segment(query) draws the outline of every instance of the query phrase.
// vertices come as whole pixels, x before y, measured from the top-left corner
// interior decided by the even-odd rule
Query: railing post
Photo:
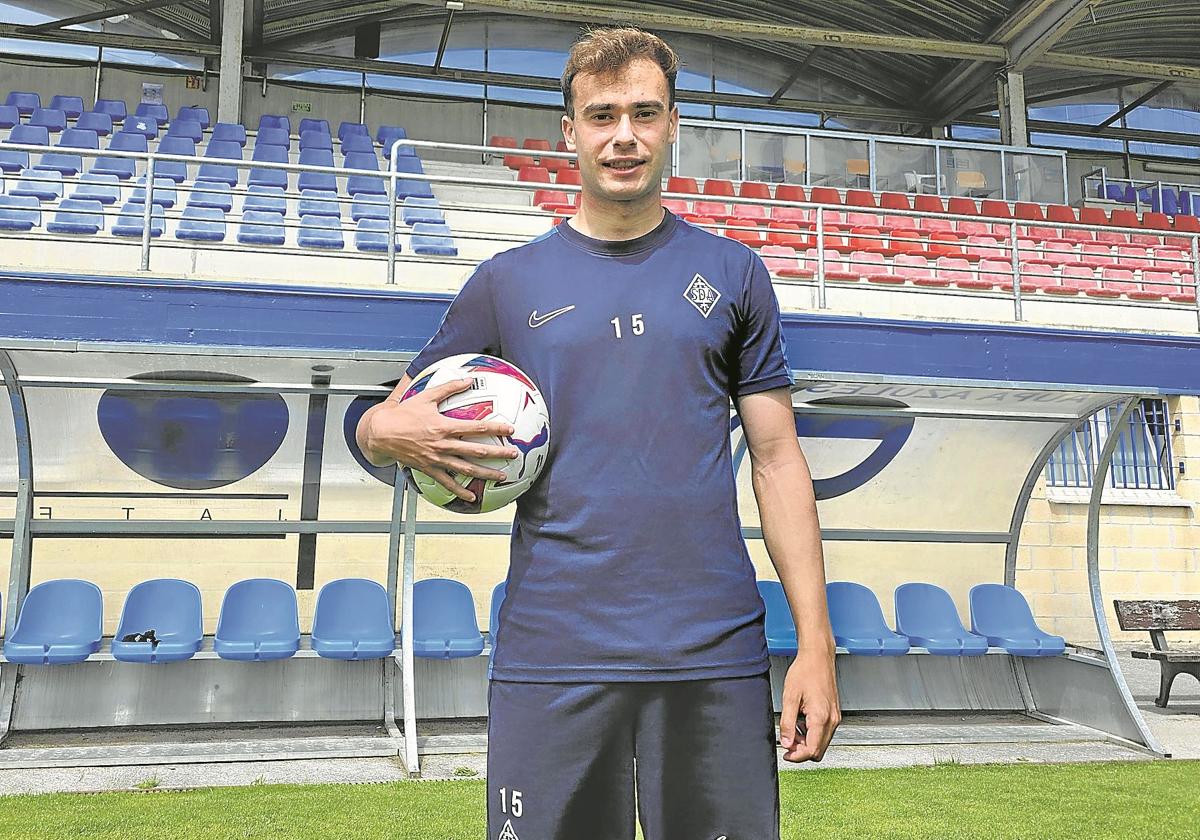
[[[825,260],[823,206],[819,205],[816,211],[816,240],[817,260],[816,273],[818,297],[818,307],[822,309],[827,308],[825,274]]]
[[[389,214],[387,260],[387,275],[386,282],[390,285],[395,283],[397,214],[396,202],[397,184],[397,160],[398,148],[403,139],[397,138],[391,145],[389,157],[388,193],[389,205]]]
[[[1191,240],[1192,288],[1195,298],[1197,321],[1197,329],[1200,330],[1200,234],[1192,234]]]
[[[1019,260],[1018,231],[1017,223],[1013,220],[1010,224],[1010,242],[1011,268],[1013,279],[1014,307],[1014,317],[1017,322],[1023,320],[1021,287],[1020,283]]]
[[[143,218],[143,227],[141,249],[141,257],[140,270],[149,272],[150,258],[152,212],[153,206],[153,198],[155,158],[152,153],[148,158],[145,180]]]

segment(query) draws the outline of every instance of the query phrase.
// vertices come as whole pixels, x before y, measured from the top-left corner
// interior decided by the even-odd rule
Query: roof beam
[[[1092,133],[1098,133],[1115,123],[1127,114],[1172,85],[1174,81],[1164,81],[1156,85],[1144,94],[1138,97],[1092,129]]]
[[[19,25],[0,23],[0,36],[57,43],[64,43],[132,49],[180,54],[218,56],[220,52],[219,45],[194,41],[147,37],[115,33],[74,30],[55,30],[51,32],[31,32]],[[109,10],[109,17],[115,10]]]
[[[803,61],[799,63],[788,77],[768,99],[768,103],[773,104],[778,101],[791,86],[796,83],[805,70],[809,67],[817,54],[821,50],[819,46],[810,51]]]
[[[21,28],[26,35],[53,31],[70,26],[93,22],[124,14],[130,14],[167,6],[178,5],[183,0],[142,0],[142,2],[119,6],[68,18],[54,20]]]

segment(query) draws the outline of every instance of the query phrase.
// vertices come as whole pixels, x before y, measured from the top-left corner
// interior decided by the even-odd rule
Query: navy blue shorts
[[[540,683],[493,681],[489,683],[487,840],[633,840],[635,811],[646,840],[779,840],[779,801],[775,732],[769,674],[748,677],[647,683]]]

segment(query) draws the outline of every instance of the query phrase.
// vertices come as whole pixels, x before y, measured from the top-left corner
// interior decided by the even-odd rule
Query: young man
[[[799,634],[799,652],[785,679],[780,738],[787,761],[820,761],[840,719],[819,532],[811,478],[796,437],[777,301],[762,261],[746,246],[684,223],[660,206],[661,179],[679,126],[674,96],[677,57],[660,38],[631,28],[589,32],[573,47],[562,80],[566,114],[561,123],[568,148],[577,152],[582,183],[578,214],[542,237],[483,262],[454,300],[441,325],[389,399],[363,416],[359,444],[374,464],[395,461],[421,469],[471,501],[447,473],[500,476],[463,459],[514,453],[463,441],[463,435],[507,433],[504,424],[456,421],[437,414],[437,402],[469,386],[468,379],[398,402],[412,375],[439,358],[470,351],[499,355],[525,370],[545,394],[553,427],[552,448],[542,477],[517,503],[506,598],[501,611],[489,687],[488,840],[633,840],[635,800],[646,840],[770,840],[779,836],[778,782],[763,606],[740,530],[728,437],[728,407],[733,397],[746,434],[766,546],[786,592]]]

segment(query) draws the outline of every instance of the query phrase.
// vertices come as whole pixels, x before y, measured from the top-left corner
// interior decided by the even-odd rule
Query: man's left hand
[[[821,761],[841,719],[841,713],[837,689],[833,653],[826,651],[801,650],[787,671],[784,684],[780,725],[780,741],[784,751],[784,759],[790,762]]]

